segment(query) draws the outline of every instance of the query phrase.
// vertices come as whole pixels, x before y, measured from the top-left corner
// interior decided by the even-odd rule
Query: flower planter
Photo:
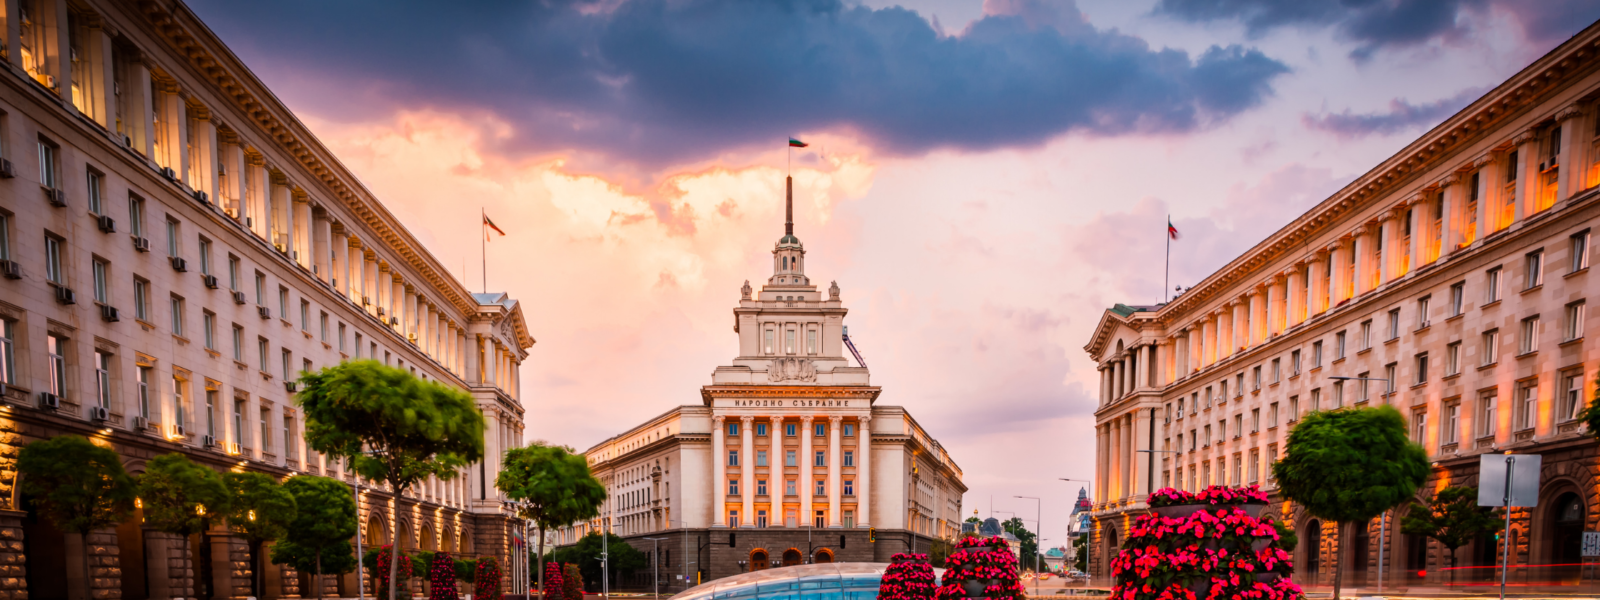
[[[1210,508],[1209,504],[1192,503],[1150,508],[1152,512],[1166,518],[1187,518],[1201,511]]]
[[[1269,572],[1265,573],[1258,573],[1254,574],[1255,581],[1259,583],[1264,583],[1270,585],[1277,582],[1281,577],[1280,573]]]
[[[981,597],[990,582],[989,580],[978,580],[969,580],[961,581],[960,584],[967,597],[972,598]]]
[[[1203,575],[1190,580],[1185,587],[1192,592],[1194,592],[1198,598],[1205,598],[1208,596],[1213,583],[1209,575]]]
[[[1259,519],[1261,515],[1269,506],[1268,504],[1252,503],[1238,505],[1245,511],[1247,515],[1253,518]]]

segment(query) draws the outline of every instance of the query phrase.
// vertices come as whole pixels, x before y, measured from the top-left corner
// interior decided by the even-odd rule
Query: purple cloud
[[[1288,67],[1252,48],[1214,46],[1196,56],[1174,49],[1154,49],[1143,39],[1090,25],[1071,1],[1011,0],[955,36],[941,36],[925,18],[905,8],[871,9],[840,0],[743,1],[739,0],[621,0],[601,4],[564,1],[502,3],[479,7],[407,2],[289,0],[280,4],[195,0],[193,9],[289,100],[314,105],[320,114],[357,121],[400,108],[438,107],[487,113],[515,128],[504,149],[518,152],[587,151],[629,163],[660,166],[709,158],[726,151],[779,143],[788,135],[828,129],[852,130],[888,154],[915,155],[939,148],[980,149],[1034,145],[1069,131],[1098,135],[1186,132],[1210,126],[1260,104]]]
[[[1484,88],[1469,88],[1452,97],[1425,104],[1412,104],[1401,98],[1391,99],[1387,111],[1368,113],[1353,113],[1347,108],[1342,113],[1302,114],[1302,122],[1307,128],[1332,133],[1343,139],[1357,138],[1373,135],[1386,135],[1418,128],[1430,128],[1461,109],[1484,92]]]

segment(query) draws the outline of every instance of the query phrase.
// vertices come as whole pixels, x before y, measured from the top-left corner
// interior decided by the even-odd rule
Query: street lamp
[[[1092,481],[1072,478],[1057,478],[1060,480],[1066,482],[1077,482],[1092,486]],[[1069,522],[1069,542],[1075,549],[1075,540],[1072,534],[1072,527],[1073,523]],[[1079,534],[1082,534],[1081,527]],[[1087,569],[1087,562],[1086,564],[1086,571]],[[1087,579],[1085,584],[1087,586]]]
[[[1042,502],[1038,497],[1015,496],[1015,498],[1022,499],[1033,499],[1036,503],[1036,517],[1035,524],[1038,531],[1037,535],[1035,556],[1036,560],[1036,565],[1034,579],[1035,597],[1039,596],[1038,592],[1040,568],[1040,556],[1042,548]]]
[[[1383,578],[1385,558],[1384,545],[1385,547],[1387,519],[1389,510],[1385,509],[1381,515],[1380,526],[1380,542],[1378,546],[1378,559],[1379,563],[1377,588],[1381,595],[1383,588]],[[1380,381],[1385,383],[1385,394],[1393,393],[1394,389],[1393,383],[1388,378],[1374,378],[1339,376],[1332,376],[1327,379],[1341,381]]]
[[[669,538],[657,538],[647,537],[642,539],[654,542],[654,548],[652,557],[652,561],[654,569],[654,582],[653,586],[655,599],[659,600],[659,564],[660,560],[659,541],[666,540]]]

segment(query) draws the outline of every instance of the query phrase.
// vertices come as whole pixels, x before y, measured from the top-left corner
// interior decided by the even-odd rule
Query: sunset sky
[[[464,2],[188,0],[199,15],[469,289],[480,290],[480,206],[509,234],[488,246],[488,287],[518,297],[537,344],[522,369],[528,436],[583,449],[674,406],[700,403],[698,388],[737,353],[732,311],[745,279],[759,286],[771,273],[770,250],[782,231],[787,136],[812,144],[794,153],[796,234],[806,244],[809,276],[823,288],[836,280],[850,314],[845,320],[883,393],[878,403],[906,406],[966,472],[965,510],[1034,519],[1032,496],[1043,497],[1046,545],[1065,543],[1067,513],[1080,485],[1055,480],[1092,476],[1096,371],[1082,348],[1104,309],[1117,302],[1148,304],[1161,300],[1166,219],[1183,232],[1170,257],[1173,286],[1197,281],[1600,16],[1600,3],[1575,0],[924,0],[666,0]]]

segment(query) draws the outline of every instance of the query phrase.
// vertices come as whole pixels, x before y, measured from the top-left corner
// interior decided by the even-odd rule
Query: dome
[[[671,600],[794,600],[802,595],[827,600],[875,600],[883,574],[888,565],[884,563],[847,563],[826,563],[773,568],[743,573],[710,581],[675,595]]]
[[[791,234],[789,234],[782,237],[778,242],[778,246],[802,246],[801,241],[796,237]]]

